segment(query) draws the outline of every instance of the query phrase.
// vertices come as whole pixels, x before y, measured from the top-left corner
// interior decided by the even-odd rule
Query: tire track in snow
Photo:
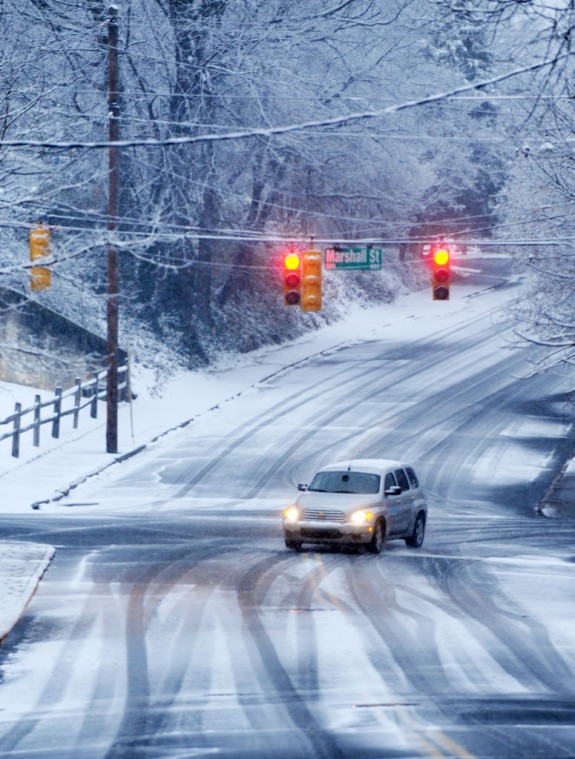
[[[260,661],[257,673],[265,692],[274,691],[280,695],[280,701],[289,718],[298,729],[301,737],[308,746],[307,756],[319,759],[344,759],[345,755],[340,748],[335,737],[321,726],[292,681],[290,676],[284,666],[260,616],[258,594],[262,589],[257,587],[268,568],[277,568],[277,556],[259,562],[242,575],[237,582],[238,600],[246,628],[255,648],[253,657]]]

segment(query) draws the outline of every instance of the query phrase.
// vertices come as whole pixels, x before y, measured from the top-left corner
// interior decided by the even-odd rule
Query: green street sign
[[[325,249],[325,269],[378,270],[382,269],[383,257],[383,249],[379,247],[360,247],[352,248],[334,247]]]

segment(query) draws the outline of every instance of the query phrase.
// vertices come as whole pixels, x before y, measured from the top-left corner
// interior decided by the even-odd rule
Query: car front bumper
[[[320,522],[315,521],[299,521],[294,523],[284,522],[283,526],[285,539],[305,543],[352,544],[356,545],[367,544],[371,541],[373,532],[373,525],[369,524],[359,525],[335,522]]]

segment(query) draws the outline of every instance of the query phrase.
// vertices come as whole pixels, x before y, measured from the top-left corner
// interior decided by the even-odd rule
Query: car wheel
[[[369,549],[371,553],[379,554],[383,548],[385,541],[385,529],[384,524],[382,520],[378,520],[375,525],[373,533],[372,538],[369,544]]]
[[[425,532],[425,516],[423,513],[419,513],[416,519],[412,535],[404,540],[409,547],[419,548],[423,544]]]
[[[302,544],[301,541],[293,540],[285,538],[285,544],[287,548],[293,550],[297,551],[301,551]]]

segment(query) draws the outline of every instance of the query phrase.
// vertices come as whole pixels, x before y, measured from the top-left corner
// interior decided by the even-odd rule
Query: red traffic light
[[[300,277],[298,273],[294,272],[290,272],[290,273],[286,275],[285,281],[286,285],[290,288],[297,288],[300,284]]]
[[[284,256],[283,265],[283,277],[284,299],[284,305],[292,306],[300,304],[301,298],[301,282],[302,278],[301,271],[301,260],[299,255],[293,251]]]

